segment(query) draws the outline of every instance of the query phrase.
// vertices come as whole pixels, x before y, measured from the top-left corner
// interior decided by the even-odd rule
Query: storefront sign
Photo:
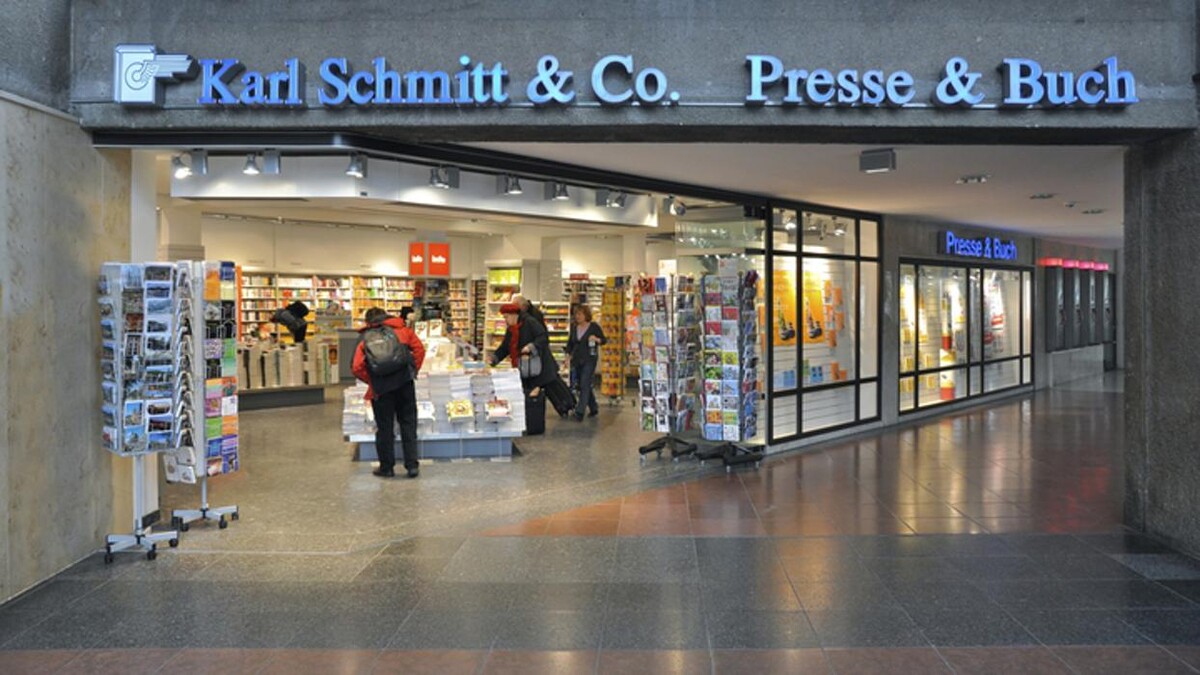
[[[410,242],[409,247],[409,275],[414,276],[420,276],[425,274],[426,264],[426,244],[423,242]]]
[[[430,242],[428,246],[429,263],[428,265],[429,275],[434,276],[450,276],[450,244],[446,242]]]
[[[1004,261],[1015,261],[1018,257],[1018,248],[1015,241],[986,236],[965,238],[957,236],[953,231],[947,231],[938,235],[941,243],[939,253],[951,256]]]
[[[582,105],[623,106],[728,105],[729,101],[692,100],[670,85],[668,75],[660,68],[638,63],[631,54],[608,54],[591,63],[567,64],[547,54],[513,71],[500,61],[487,63],[462,55],[455,68],[400,71],[380,55],[357,67],[343,56],[324,58],[317,66],[316,106],[307,99],[306,65],[297,58],[283,59],[281,68],[269,70],[250,69],[235,57],[193,59],[185,54],[162,54],[154,44],[125,44],[115,47],[113,100],[125,105],[162,106],[164,84],[199,77],[198,105],[217,108],[442,107],[544,107]],[[1134,74],[1120,69],[1116,56],[1105,58],[1098,67],[1083,72],[1046,70],[1036,60],[1006,57],[998,67],[1002,96],[991,102],[980,89],[983,73],[972,70],[967,58],[949,57],[934,86],[923,92],[919,78],[906,70],[809,68],[788,68],[778,56],[753,53],[741,59],[749,76],[742,104],[749,106],[840,108],[926,108],[932,106],[970,109],[1123,107],[1138,102]],[[584,68],[588,76],[577,78],[575,67]],[[577,92],[583,81],[591,92]],[[519,72],[521,82],[509,89]]]

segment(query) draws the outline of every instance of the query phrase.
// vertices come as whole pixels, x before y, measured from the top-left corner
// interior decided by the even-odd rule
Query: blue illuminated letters
[[[782,60],[770,55],[748,55],[745,61],[750,73],[749,93],[744,100],[747,105],[764,105],[772,101],[766,90],[779,86],[783,91],[777,102],[790,106],[805,104],[811,106],[862,107],[903,106],[914,99],[914,78],[907,71],[896,71],[886,74],[881,70],[868,70],[862,73],[855,69],[845,69],[835,72],[820,67],[811,71],[803,69],[785,69]]]
[[[1076,75],[1069,71],[1058,72],[1044,70],[1038,62],[1029,59],[1017,58],[1005,59],[1000,69],[1003,80],[1004,97],[1003,105],[1013,107],[1027,107],[1047,104],[1058,108],[1080,104],[1087,107],[1102,105],[1107,106],[1120,106],[1138,102],[1134,77],[1130,71],[1120,71],[1116,57],[1105,58],[1098,68]]]
[[[980,237],[968,238],[958,237],[953,231],[947,231],[940,235],[941,244],[939,253],[952,256],[1007,261],[1015,261],[1018,257],[1018,248],[1015,241],[1002,239],[994,237]]]

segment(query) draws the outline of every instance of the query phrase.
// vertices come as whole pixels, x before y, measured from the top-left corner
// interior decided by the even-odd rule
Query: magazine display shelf
[[[697,451],[697,444],[684,436],[694,431],[699,400],[698,375],[700,312],[695,278],[684,275],[640,278],[641,302],[639,319],[641,363],[639,384],[642,430],[659,432],[665,435],[639,448],[640,460],[652,451],[661,457],[664,450],[668,450],[674,460]]]

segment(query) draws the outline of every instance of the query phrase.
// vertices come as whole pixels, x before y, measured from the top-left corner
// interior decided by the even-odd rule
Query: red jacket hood
[[[397,329],[407,328],[406,322],[398,317],[389,317],[380,325],[385,325]],[[362,333],[376,326],[370,325],[366,325],[356,330],[360,333]]]

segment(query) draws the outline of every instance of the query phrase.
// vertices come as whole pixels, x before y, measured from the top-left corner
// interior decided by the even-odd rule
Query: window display
[[[1024,270],[902,263],[900,267],[899,302],[899,409],[905,412],[1018,386],[1031,380],[1031,375],[1023,375],[1022,357],[1028,357],[1031,342],[1031,318],[1027,310],[1032,293],[1030,272]]]

